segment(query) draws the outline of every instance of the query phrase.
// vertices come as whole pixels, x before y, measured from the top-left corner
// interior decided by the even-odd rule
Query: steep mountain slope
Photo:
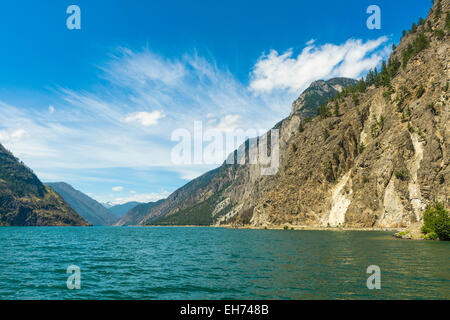
[[[261,165],[224,165],[214,172],[199,178],[177,191],[159,206],[151,209],[140,224],[220,224],[264,226],[280,226],[284,225],[318,227],[336,226],[359,227],[402,227],[421,222],[423,209],[436,198],[449,207],[449,89],[449,34],[450,30],[449,1],[436,1],[426,21],[420,21],[402,40],[380,72],[371,71],[365,80],[338,93],[335,91],[354,83],[335,79],[326,82],[317,80],[294,102],[290,116],[274,126],[280,130],[280,168],[274,176],[264,176],[260,174]],[[210,181],[221,187],[212,188]],[[318,112],[319,116],[310,120]]]
[[[118,217],[118,218],[122,218],[126,213],[141,203],[139,202],[131,201],[133,202],[128,202],[123,204],[115,205],[109,207],[108,210]]]
[[[158,206],[165,200],[159,200],[161,201],[140,204],[129,210],[129,211],[114,225],[119,226],[138,225],[143,218],[148,214],[149,210],[156,206]]]
[[[0,144],[0,225],[15,226],[85,226],[89,224],[81,217],[56,193],[51,189],[42,184],[40,180],[34,175],[32,171],[16,158]]]
[[[427,20],[414,31],[409,32],[390,57],[389,62],[378,75],[369,74],[366,83],[328,103],[327,109],[332,110],[338,104],[340,112],[338,116],[327,115],[315,119],[292,138],[278,174],[262,181],[257,203],[252,214],[251,224],[255,226],[290,224],[312,226],[381,227],[403,227],[422,221],[422,214],[426,205],[437,199],[449,206],[449,183],[450,177],[449,162],[449,98],[450,58],[448,15],[450,1],[441,1],[443,13],[439,14],[439,2],[435,3]]]
[[[232,165],[224,164],[218,168],[208,172],[177,190],[166,199],[151,207],[145,215],[137,214],[132,210],[117,223],[119,225],[156,224],[171,225],[184,224],[197,225],[207,225],[214,224],[219,220],[223,222],[231,216],[241,213],[242,209],[241,197],[247,199],[256,191],[254,182],[260,178],[260,167],[252,165]],[[314,83],[314,89],[305,91],[306,98],[293,104],[291,116],[275,126],[285,132],[283,138],[287,140],[287,136],[297,131],[302,118],[302,114],[317,114],[317,110],[320,105],[326,102],[329,97],[335,95],[340,89],[357,82],[355,80],[343,78],[338,78],[327,81],[318,81]],[[287,145],[285,140],[282,145]],[[248,141],[246,146],[248,150]]]
[[[172,214],[184,209],[192,206],[207,199],[211,196],[225,189],[231,182],[236,166],[223,166],[208,172],[185,185],[174,192],[166,199],[153,203],[147,212],[141,215],[141,210],[146,207],[142,205],[130,210],[116,225],[136,225],[149,224],[154,221],[167,215]],[[135,215],[138,210],[139,214]]]
[[[95,200],[75,189],[67,183],[61,182],[56,183],[47,183],[46,185],[50,187],[62,197],[76,212],[92,225],[98,225],[105,226],[114,224],[119,218]]]

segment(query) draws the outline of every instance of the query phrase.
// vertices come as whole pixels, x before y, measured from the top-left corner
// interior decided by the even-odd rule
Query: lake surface
[[[335,231],[234,230],[221,228],[117,227],[94,227],[90,228],[64,227],[45,227],[37,228],[1,227],[0,232],[0,299],[450,299],[450,242],[440,242],[395,240],[390,232]],[[66,272],[69,265],[78,265],[81,270],[81,290],[68,290],[66,283],[68,276]],[[381,270],[381,290],[369,290],[365,284],[369,275],[366,271],[369,265],[378,265]]]

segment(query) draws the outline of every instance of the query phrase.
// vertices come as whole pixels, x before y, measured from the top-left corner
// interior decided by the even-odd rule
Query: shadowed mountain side
[[[46,185],[50,187],[58,193],[76,212],[92,225],[106,226],[114,224],[119,218],[98,202],[85,194],[75,189],[67,183],[61,182],[56,183],[47,183]]]
[[[50,188],[45,186],[28,167],[25,166],[20,160],[16,158],[0,144],[0,225],[13,226],[88,226],[89,224],[80,216],[55,192]]]

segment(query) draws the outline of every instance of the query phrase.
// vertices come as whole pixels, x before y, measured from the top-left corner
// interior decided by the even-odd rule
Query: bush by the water
[[[424,213],[424,224],[421,230],[425,235],[425,238],[430,239],[437,239],[446,241],[450,240],[450,219],[448,211],[445,209],[443,204],[439,202],[435,202],[433,206],[428,205]]]

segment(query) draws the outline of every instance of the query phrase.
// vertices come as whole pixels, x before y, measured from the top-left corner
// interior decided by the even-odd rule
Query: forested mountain
[[[80,216],[55,192],[51,188],[47,187],[39,180],[35,174],[10,152],[0,144],[0,225],[13,226],[85,226],[90,225]]]

